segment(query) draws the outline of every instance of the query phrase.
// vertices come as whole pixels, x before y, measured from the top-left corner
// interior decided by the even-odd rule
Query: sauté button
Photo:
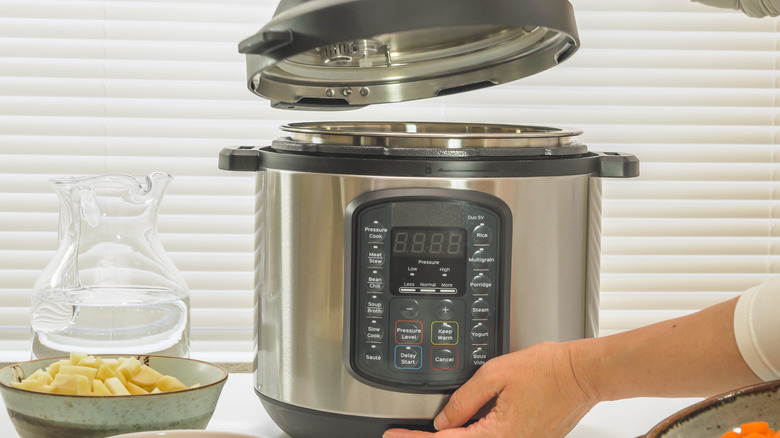
[[[363,359],[366,364],[372,366],[376,366],[382,364],[384,360],[383,354],[381,349],[376,345],[369,345],[364,351],[363,355]]]
[[[475,349],[470,356],[471,363],[476,366],[480,366],[487,362],[490,358],[487,352],[480,348]]]
[[[483,323],[479,323],[473,327],[471,331],[471,339],[474,344],[486,344],[489,336],[489,329]]]
[[[487,300],[483,299],[484,298],[480,298],[473,302],[471,308],[471,312],[472,316],[476,319],[486,319],[490,314],[490,305]]]
[[[455,303],[451,300],[447,299],[443,299],[438,302],[435,312],[438,317],[443,320],[452,320],[455,316]]]
[[[418,346],[399,346],[401,345],[395,347],[395,367],[398,369],[418,369],[422,368],[422,348]]]
[[[454,348],[444,347],[435,347],[432,349],[431,362],[431,368],[437,370],[455,370],[458,366],[458,359],[456,351]]]
[[[397,344],[422,344],[422,321],[397,321],[395,327],[395,339]]]
[[[492,231],[486,224],[481,224],[474,228],[472,234],[473,242],[477,244],[486,244],[491,242],[492,238]]]
[[[412,299],[405,299],[400,302],[399,309],[401,316],[408,319],[416,318],[419,314],[420,310],[419,308],[419,304],[416,300]]]

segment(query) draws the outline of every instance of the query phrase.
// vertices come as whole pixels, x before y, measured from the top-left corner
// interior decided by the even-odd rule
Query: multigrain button
[[[473,327],[470,334],[471,336],[472,343],[477,344],[486,344],[489,336],[489,330],[483,323],[479,323]]]
[[[474,319],[486,319],[490,314],[490,305],[486,299],[479,298],[472,303],[471,309],[471,313]]]
[[[420,311],[419,304],[416,300],[412,299],[405,299],[400,302],[399,309],[400,313],[403,318],[410,319],[416,318],[419,314]]]
[[[488,253],[488,251],[483,248],[479,248],[481,249],[476,250],[469,259],[475,269],[487,269],[492,265],[495,260],[495,258]]]
[[[491,242],[492,238],[492,231],[486,224],[481,224],[474,228],[472,234],[473,242],[476,244],[486,244]]]

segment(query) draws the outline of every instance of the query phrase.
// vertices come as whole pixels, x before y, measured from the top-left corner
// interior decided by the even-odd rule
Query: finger
[[[488,362],[480,368],[475,375],[454,392],[448,402],[434,420],[434,427],[438,430],[461,426],[471,419],[478,410],[502,391],[504,387],[503,381],[494,377],[493,373],[489,370],[493,368]]]
[[[450,429],[433,433],[428,432],[402,429],[389,429],[383,434],[383,438],[484,438],[485,434],[478,431],[473,427],[468,428],[458,428]]]

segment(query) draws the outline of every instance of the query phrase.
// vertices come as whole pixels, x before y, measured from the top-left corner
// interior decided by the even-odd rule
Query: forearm
[[[620,334],[570,343],[574,371],[583,386],[599,401],[614,400],[641,396],[660,397],[691,396],[708,396],[761,381],[744,362],[737,346],[733,326],[734,309],[737,300],[733,299],[684,317],[666,321]]]

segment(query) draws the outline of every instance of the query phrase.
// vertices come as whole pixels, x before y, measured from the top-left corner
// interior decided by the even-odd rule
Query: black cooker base
[[[283,403],[265,396],[255,389],[266,411],[272,419],[282,430],[293,438],[380,438],[387,429],[399,427],[403,428],[430,431],[434,431],[432,420],[378,418],[344,415],[318,411]]]

